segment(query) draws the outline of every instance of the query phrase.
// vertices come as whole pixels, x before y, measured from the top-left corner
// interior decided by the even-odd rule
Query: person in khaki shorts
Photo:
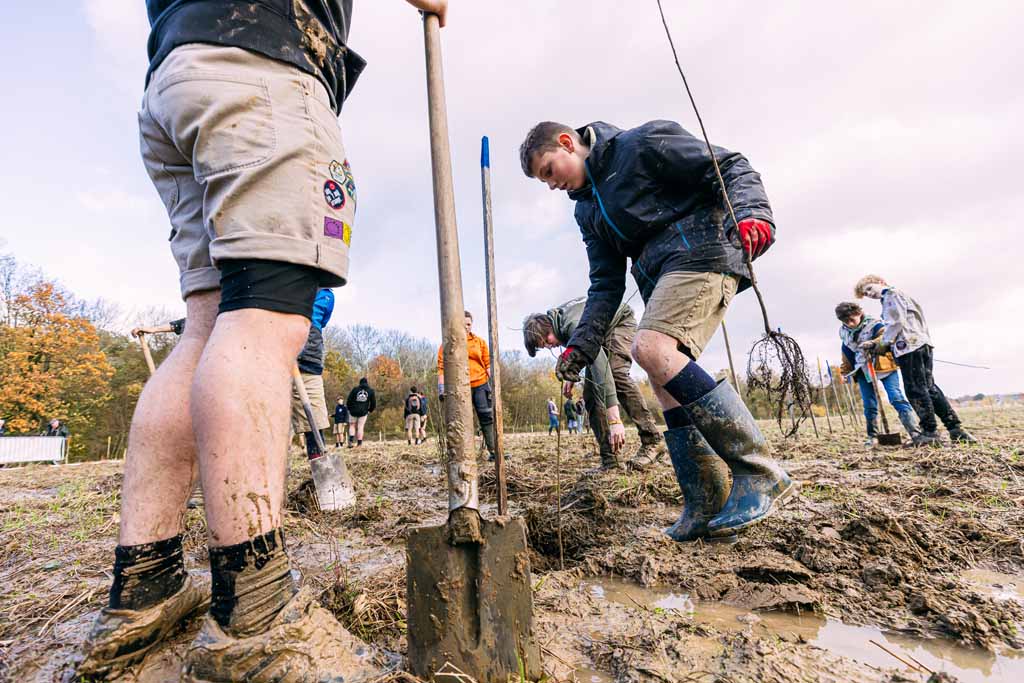
[[[118,545],[115,550],[110,594],[87,638],[72,676],[96,681],[132,678],[137,665],[191,614],[210,609],[185,657],[181,678],[187,681],[365,680],[380,673],[372,649],[348,633],[306,588],[296,590],[281,529],[288,430],[290,371],[308,335],[316,290],[346,283],[357,200],[353,171],[347,160],[337,117],[365,62],[347,46],[352,0],[301,0],[285,3],[262,0],[148,0],[150,64],[139,119],[140,145],[145,167],[166,207],[170,221],[170,247],[179,269],[188,320],[180,342],[144,388],[133,417],[124,474]],[[196,477],[202,477],[213,594],[200,588],[184,567],[181,519]],[[445,18],[448,0],[406,0],[410,5]]]
[[[405,427],[407,438],[407,443],[412,446],[415,438],[415,445],[419,445],[422,419],[421,412],[421,397],[415,386],[412,386],[404,402],[404,413]]]
[[[580,369],[594,361],[623,298],[627,257],[646,308],[632,347],[633,357],[647,373],[662,406],[667,427],[666,441],[685,505],[679,519],[666,533],[677,542],[732,534],[762,520],[796,488],[784,470],[768,456],[768,446],[751,414],[728,382],[717,382],[695,362],[709,342],[737,291],[750,283],[745,257],[757,258],[774,242],[772,212],[759,176],[744,156],[719,147],[715,151],[738,224],[727,219],[713,161],[705,144],[672,121],[652,121],[627,131],[599,121],[577,129],[555,122],[541,122],[529,132],[519,151],[523,173],[570,195],[588,254],[591,284],[583,313],[555,369],[560,379],[578,382]]]

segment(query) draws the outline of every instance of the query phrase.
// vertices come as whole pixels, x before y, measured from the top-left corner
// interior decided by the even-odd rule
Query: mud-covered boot
[[[488,459],[490,461],[494,461],[496,456],[497,449],[496,436],[496,427],[494,423],[481,426],[484,443],[489,454]]]
[[[761,521],[773,512],[777,506],[795,492],[796,487],[786,472],[770,456],[766,440],[743,401],[729,383],[722,379],[711,392],[684,407],[687,415],[717,454],[725,461],[732,475],[733,482],[729,496],[720,513],[707,523],[710,536],[727,536]]]
[[[729,470],[726,464],[715,452],[695,427],[689,426],[665,431],[665,438],[672,463],[683,498],[684,508],[675,524],[664,531],[674,541],[689,541],[708,535],[707,524],[722,508],[728,497],[730,488]]]
[[[138,610],[103,608],[84,642],[82,652],[83,657],[70,680],[120,680],[129,669],[139,664],[153,648],[182,626],[190,616],[209,607],[210,599],[209,591],[196,585],[190,576],[186,577],[180,590],[166,599],[146,609]]]
[[[972,434],[962,427],[956,427],[953,429],[949,430],[949,435],[951,442],[963,444],[975,444],[979,442]]]
[[[916,414],[912,411],[906,411],[899,414],[899,419],[911,440],[912,441],[916,435],[921,432],[919,421]]]
[[[629,469],[640,471],[646,470],[662,459],[666,449],[665,443],[662,441],[642,444],[634,457],[629,460],[627,464]]]
[[[878,425],[877,418],[867,422],[866,427],[866,435],[864,445],[869,448],[873,448],[877,443]]]
[[[912,440],[912,446],[917,447],[926,447],[928,446],[939,447],[943,445],[942,440],[938,433],[934,431],[930,432],[920,431]]]
[[[206,616],[201,630],[191,645],[183,665],[182,680],[196,683],[242,681],[261,683],[288,681],[316,683],[359,683],[376,677],[383,673],[373,664],[373,649],[349,633],[331,614],[317,603],[308,587],[304,587],[295,595],[274,619],[266,631],[249,637],[236,638],[227,634],[212,617]]]

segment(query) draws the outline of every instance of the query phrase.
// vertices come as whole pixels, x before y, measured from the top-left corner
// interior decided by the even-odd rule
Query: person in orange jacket
[[[472,333],[473,316],[469,311],[464,311],[467,342],[470,382],[473,406],[484,437],[490,460],[494,460],[496,451],[496,437],[492,390],[490,384],[490,356],[486,341]],[[439,348],[437,358],[438,386],[438,395],[440,400],[444,400],[444,369],[443,350],[443,343]]]

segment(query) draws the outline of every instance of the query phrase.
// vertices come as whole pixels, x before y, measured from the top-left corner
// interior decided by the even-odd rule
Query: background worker
[[[149,0],[148,74],[138,118],[142,161],[167,211],[187,323],[180,341],[145,385],[132,417],[121,494],[120,524],[108,603],[93,623],[74,675],[91,681],[135,678],[132,669],[196,612],[209,610],[184,659],[180,678],[208,683],[343,680],[354,683],[379,675],[370,648],[353,636],[292,577],[283,528],[291,371],[307,338],[317,289],[346,284],[355,211],[355,189],[337,118],[366,62],[347,44],[353,4],[347,0],[292,3],[299,11],[278,12],[271,3],[236,0]],[[208,593],[185,570],[181,520],[197,474],[202,478],[212,591]],[[409,4],[445,19],[447,0],[408,0]]]
[[[370,386],[367,378],[363,377],[359,380],[358,385],[351,390],[348,396],[347,403],[350,415],[349,438],[348,448],[351,448],[362,445],[364,434],[365,425],[369,415],[376,409],[376,401],[375,390]]]
[[[66,426],[57,418],[53,418],[48,424],[41,434],[44,436],[55,436],[67,438],[69,436],[69,432]]]
[[[486,341],[472,333],[473,318],[469,311],[464,311],[464,321],[467,337],[467,346],[470,382],[473,407],[481,429],[490,460],[494,459],[496,452],[496,433],[492,390],[490,384],[490,356]],[[444,348],[442,343],[437,352],[438,396],[440,400],[444,400],[444,363],[443,354]]]
[[[563,413],[565,417],[567,425],[567,431],[571,434],[579,431],[576,411],[575,406],[575,402],[571,394],[565,399],[563,406]]]
[[[415,438],[415,445],[420,445],[421,413],[421,398],[415,386],[413,386],[406,397],[404,403],[403,413],[408,444],[412,446]]]
[[[421,392],[419,395],[420,399],[420,420],[419,437],[421,443],[425,443],[427,438],[427,423],[429,415],[428,404],[428,399],[426,395]]]
[[[877,378],[887,395],[889,402],[897,412],[900,420],[912,441],[920,434],[919,422],[913,408],[901,393],[898,369],[894,358],[889,353],[873,356],[859,346],[866,341],[880,339],[885,324],[870,316],[865,316],[861,307],[854,302],[843,302],[836,306],[835,313],[842,325],[839,331],[843,360],[840,371],[844,376],[853,373],[859,388],[863,404],[867,434],[866,445],[873,445],[878,433],[877,417],[880,407],[868,369],[868,363],[873,363]]]
[[[321,431],[330,427],[323,380],[323,367],[325,351],[322,330],[329,321],[333,312],[335,298],[333,292],[327,288],[323,288],[318,291],[314,300],[311,322],[306,342],[297,359],[300,375],[310,402],[316,424],[309,425],[298,390],[292,385],[291,421],[293,432],[304,434],[307,456],[310,460],[322,456],[313,430]]]
[[[909,400],[918,416],[921,431],[914,441],[915,445],[937,445],[942,443],[937,431],[936,415],[948,430],[951,442],[976,443],[976,439],[964,428],[958,415],[933,379],[933,345],[922,308],[917,302],[901,291],[892,287],[882,278],[876,275],[867,275],[855,285],[854,292],[857,298],[867,297],[881,301],[883,322],[886,327],[881,339],[862,341],[859,347],[871,353],[883,354],[891,349],[900,368]]]
[[[549,429],[548,434],[549,436],[560,429],[560,425],[558,408],[553,398],[549,397],[547,400],[546,405],[547,414],[549,421]]]
[[[665,452],[664,441],[654,417],[638,387],[631,377],[632,359],[630,353],[637,327],[632,309],[625,303],[618,308],[592,363],[587,364],[583,392],[583,397],[594,433],[601,448],[603,466],[613,467],[617,465],[616,449],[612,449],[607,424],[621,423],[619,408],[620,404],[637,426],[642,445],[629,463],[634,469],[644,469],[660,459]],[[564,303],[543,313],[536,313],[527,317],[523,324],[524,344],[529,355],[534,358],[537,348],[554,348],[566,345],[579,325],[587,299],[580,297]],[[571,397],[571,386],[562,389]],[[612,410],[614,415],[602,414]],[[598,400],[603,394],[603,402]]]
[[[344,397],[338,396],[334,411],[334,425],[333,430],[335,438],[336,447],[342,447],[346,441],[348,433],[349,413],[348,409],[345,403]]]

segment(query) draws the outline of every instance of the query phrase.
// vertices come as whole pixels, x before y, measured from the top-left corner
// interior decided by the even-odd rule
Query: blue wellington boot
[[[688,426],[665,431],[665,437],[671,460],[684,501],[684,508],[677,522],[664,531],[674,541],[689,541],[708,536],[707,523],[723,508],[729,493],[729,471],[727,465],[715,452],[695,427]]]
[[[762,520],[774,511],[775,507],[795,492],[797,488],[786,472],[770,457],[766,440],[743,401],[728,382],[721,379],[714,390],[684,408],[688,416],[714,450],[726,463],[732,475],[733,483],[728,499],[720,511],[707,525],[709,534],[714,537],[731,535]]]

